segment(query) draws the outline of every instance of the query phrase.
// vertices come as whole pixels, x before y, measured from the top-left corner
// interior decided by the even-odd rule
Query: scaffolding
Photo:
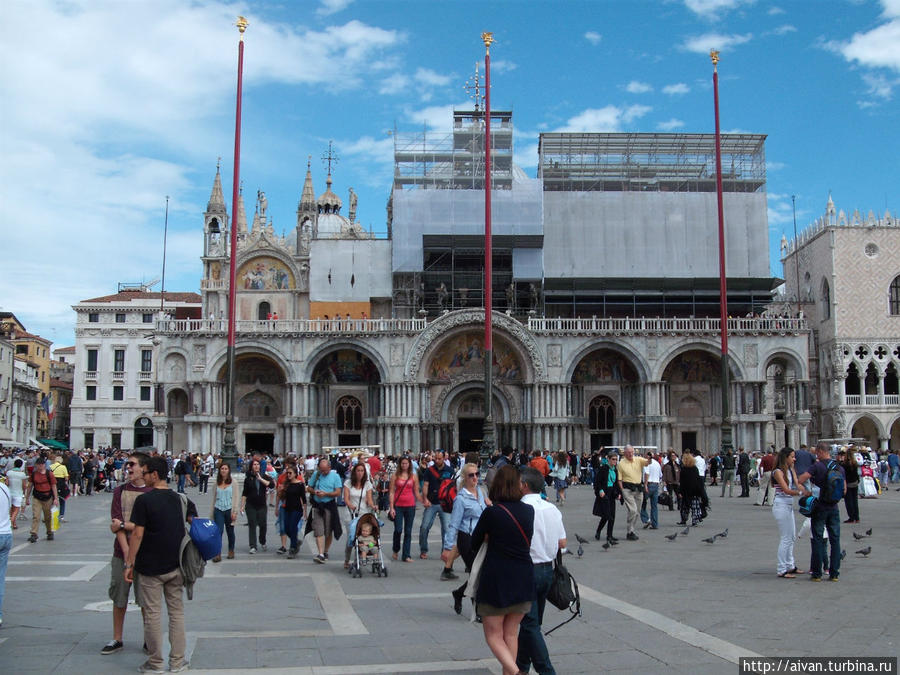
[[[711,134],[597,133],[542,133],[539,142],[539,175],[545,191],[607,191],[716,192],[715,136]],[[765,191],[766,175],[764,146],[766,134],[721,134],[723,192],[752,192]]]
[[[480,110],[453,110],[453,132],[428,132],[406,133],[394,132],[394,189],[484,189],[484,112]],[[492,174],[492,190],[511,189],[513,174],[513,131],[511,111],[491,111]]]

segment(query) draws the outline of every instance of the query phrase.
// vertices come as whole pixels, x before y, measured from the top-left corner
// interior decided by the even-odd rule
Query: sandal
[[[426,560],[428,559],[428,557],[427,553],[420,553],[419,559]]]
[[[345,562],[344,565],[344,569],[348,569],[350,568],[350,564],[349,562]]]
[[[804,571],[799,569],[795,566],[792,570],[789,571],[789,573],[794,574],[802,574],[806,573]]]
[[[405,557],[402,562],[407,563],[412,563],[413,561],[414,560],[410,557]]]
[[[392,555],[392,559],[396,561],[400,558],[398,558],[398,553],[393,553]]]
[[[777,577],[790,579],[797,578],[795,577],[797,576],[789,571],[777,575],[779,576]]]

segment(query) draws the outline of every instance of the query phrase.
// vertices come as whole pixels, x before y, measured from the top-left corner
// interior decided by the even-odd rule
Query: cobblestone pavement
[[[594,494],[589,487],[573,487],[563,511],[572,549],[577,549],[574,532],[590,538],[583,555],[565,558],[581,587],[584,614],[546,638],[557,673],[735,673],[738,656],[896,656],[900,650],[898,586],[900,579],[900,493],[893,489],[877,499],[860,500],[861,525],[842,525],[842,547],[848,551],[838,583],[810,583],[805,574],[792,581],[776,578],[777,529],[769,507],[754,507],[752,499],[719,498],[717,488],[709,488],[712,509],[707,522],[670,542],[663,537],[678,531],[676,512],[660,509],[660,530],[639,530],[640,542],[624,541],[624,509],[619,508],[616,532],[622,544],[605,551],[592,539],[597,520],[589,514]],[[451,582],[440,582],[440,560],[390,564],[388,578],[349,578],[338,559],[323,566],[312,564],[309,538],[295,561],[276,555],[271,534],[269,552],[247,555],[247,529],[238,527],[237,559],[208,566],[185,610],[192,672],[224,673],[266,669],[266,673],[327,674],[432,672],[439,673],[501,673],[484,642],[480,626],[452,613]],[[0,673],[131,673],[142,662],[140,613],[131,605],[126,618],[124,650],[101,657],[99,650],[111,637],[111,604],[107,597],[112,538],[108,530],[109,494],[70,499],[67,520],[53,542],[26,543],[29,521],[20,520],[9,565],[0,642]],[[802,569],[809,567],[809,539],[798,540],[795,559]],[[545,630],[568,616],[548,606]],[[440,551],[438,522],[429,539],[433,558]],[[188,492],[205,514],[211,496]],[[728,536],[709,545],[701,540],[727,528]],[[872,536],[858,542],[849,535],[872,527]],[[854,552],[871,544],[872,554],[865,559]],[[418,515],[413,552],[417,555]]]

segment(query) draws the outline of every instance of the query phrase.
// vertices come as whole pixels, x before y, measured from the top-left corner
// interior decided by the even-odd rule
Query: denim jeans
[[[428,547],[427,536],[434,522],[436,516],[439,516],[441,527],[441,539],[443,540],[449,521],[450,514],[444,512],[440,504],[433,504],[425,508],[423,515],[419,533],[419,540],[420,552],[424,554],[428,553]]]
[[[658,505],[659,483],[648,483],[647,488],[647,499],[644,503],[641,512],[641,521],[645,523],[649,522],[653,528],[658,528]],[[650,515],[648,519],[646,505],[649,501],[650,507]]]
[[[395,514],[393,540],[393,552],[396,553],[400,552],[401,546],[401,532],[403,536],[403,550],[401,559],[406,559],[411,557],[411,543],[413,524],[415,513],[415,506],[405,507],[395,506]]]
[[[178,476],[177,485],[177,492],[184,493],[185,491],[186,474],[182,474]]]
[[[7,568],[9,555],[12,547],[12,534],[0,534],[0,621],[2,621],[2,612]]]
[[[303,515],[303,510],[297,510],[293,511],[289,510],[285,510],[283,516],[283,521],[286,532],[290,540],[290,548],[296,551],[298,548],[298,528]]]
[[[516,663],[520,671],[527,672],[532,665],[537,673],[541,675],[557,675],[551,663],[549,654],[541,630],[541,626],[547,597],[553,576],[553,565],[534,565],[534,579],[536,598],[532,603],[529,612],[525,614],[519,626],[518,645]]]
[[[227,533],[228,551],[234,551],[235,545],[235,532],[231,517],[231,511],[225,511],[218,509],[214,509],[214,520],[221,533]]]
[[[829,572],[830,577],[838,577],[841,560],[840,539],[840,513],[837,505],[829,507],[818,505],[811,517],[812,577],[821,577],[823,572],[823,562],[826,558],[825,542],[822,532],[827,529],[830,546],[830,555],[828,559],[830,563]]]

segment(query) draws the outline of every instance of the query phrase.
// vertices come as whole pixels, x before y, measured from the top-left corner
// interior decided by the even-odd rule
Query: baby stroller
[[[374,514],[368,513],[359,517],[350,527],[351,545],[353,549],[350,566],[347,571],[352,577],[361,578],[365,567],[369,567],[371,572],[380,577],[388,577],[388,571],[384,563],[380,538],[380,529],[378,521]],[[370,528],[369,535],[364,533]]]
[[[93,481],[93,488],[95,492],[101,492],[105,490],[107,484],[106,473],[102,470],[98,470],[95,477]]]

